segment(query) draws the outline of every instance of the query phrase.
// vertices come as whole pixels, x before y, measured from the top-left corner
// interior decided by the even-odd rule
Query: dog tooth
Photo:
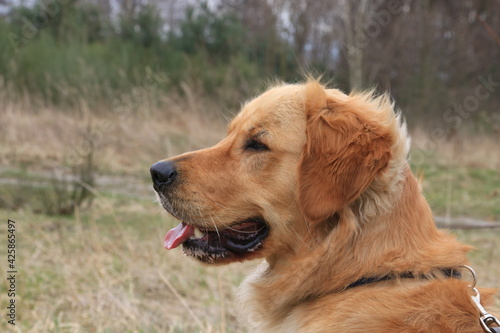
[[[196,227],[194,229],[194,234],[195,238],[201,238],[205,235],[204,234],[201,230]]]

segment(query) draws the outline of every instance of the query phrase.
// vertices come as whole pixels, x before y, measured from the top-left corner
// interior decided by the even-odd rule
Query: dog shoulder
[[[306,302],[297,307],[283,323],[284,330],[278,332],[324,333],[331,332],[349,332],[364,331],[369,326],[373,332],[387,332],[432,333],[459,332],[476,333],[481,331],[478,320],[477,311],[469,295],[467,282],[459,280],[450,280],[416,281],[390,281],[381,283],[377,286],[358,287],[354,288],[347,293],[330,295],[314,301]],[[492,292],[485,290],[485,296],[489,296]]]

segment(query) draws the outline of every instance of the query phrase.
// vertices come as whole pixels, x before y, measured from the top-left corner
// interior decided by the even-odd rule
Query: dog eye
[[[264,144],[254,139],[251,139],[247,141],[244,147],[244,150],[262,151],[266,151],[270,149]]]

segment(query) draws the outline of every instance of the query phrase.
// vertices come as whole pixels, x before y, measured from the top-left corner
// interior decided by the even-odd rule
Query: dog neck
[[[368,219],[360,213],[360,208],[364,203],[358,202],[342,210],[332,219],[316,226],[310,230],[305,239],[296,242],[294,251],[269,257],[260,269],[246,280],[242,288],[243,298],[247,300],[245,304],[255,309],[243,309],[254,314],[252,320],[256,321],[259,317],[264,318],[272,325],[272,321],[279,322],[296,306],[306,301],[341,292],[352,283],[363,278],[373,278],[391,275],[411,274],[415,276],[436,275],[444,268],[452,268],[466,263],[465,254],[470,248],[459,243],[450,236],[436,228],[429,205],[421,193],[419,184],[407,166],[402,178],[399,191],[390,196],[393,201],[387,206],[393,207]]]

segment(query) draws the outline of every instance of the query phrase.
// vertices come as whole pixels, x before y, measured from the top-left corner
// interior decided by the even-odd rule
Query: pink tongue
[[[183,222],[176,227],[170,230],[166,235],[164,241],[164,247],[168,250],[172,249],[177,247],[192,236],[194,235],[194,227],[190,226]]]

